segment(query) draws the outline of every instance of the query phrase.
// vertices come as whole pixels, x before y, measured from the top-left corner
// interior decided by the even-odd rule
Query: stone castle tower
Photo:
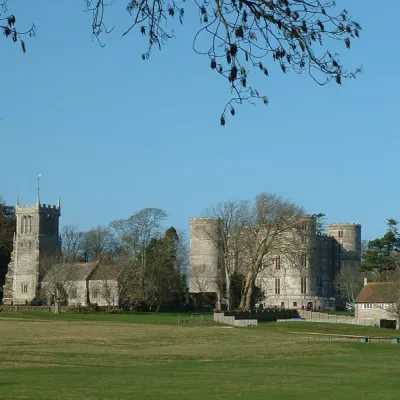
[[[39,192],[37,198],[37,203],[33,205],[20,205],[17,198],[16,211],[16,231],[14,235],[13,249],[4,287],[3,288],[3,304],[25,304],[29,303],[35,299],[39,285],[39,258],[45,255],[54,255],[61,250],[61,243],[59,235],[59,218],[61,214],[60,199],[57,206],[53,205],[40,204]]]

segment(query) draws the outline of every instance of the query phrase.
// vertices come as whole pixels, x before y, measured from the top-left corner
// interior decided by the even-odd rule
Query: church
[[[11,305],[52,304],[54,300],[54,295],[51,290],[52,286],[59,292],[64,291],[63,304],[84,306],[95,303],[99,306],[119,306],[119,286],[118,281],[122,271],[118,266],[103,265],[98,262],[92,262],[68,264],[55,264],[44,272],[40,267],[40,261],[45,257],[53,257],[61,255],[61,239],[59,233],[59,221],[61,214],[60,198],[57,205],[41,204],[39,190],[38,191],[36,204],[26,205],[20,205],[18,199],[15,207],[16,215],[16,230],[13,241],[13,250],[3,289],[3,305]]]

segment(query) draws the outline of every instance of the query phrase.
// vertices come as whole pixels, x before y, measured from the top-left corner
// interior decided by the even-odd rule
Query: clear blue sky
[[[274,192],[303,206],[311,213],[324,212],[330,222],[358,222],[363,225],[363,239],[371,239],[383,233],[386,218],[400,218],[399,201],[400,187],[396,179],[400,144],[398,124],[400,82],[397,70],[399,58],[397,27],[400,4],[391,1],[390,12],[377,19],[376,3],[356,0],[346,5],[347,9],[363,26],[361,39],[353,43],[351,51],[342,50],[349,67],[364,66],[364,72],[357,80],[345,81],[342,88],[335,84],[320,88],[305,76],[277,72],[260,81],[271,102],[268,107],[247,105],[238,108],[235,119],[228,118],[226,128],[219,127],[219,116],[229,94],[226,84],[209,69],[209,60],[192,53],[191,44],[198,16],[187,16],[185,26],[176,28],[177,35],[161,52],[155,51],[149,61],[141,61],[140,54],[146,47],[145,41],[137,31],[121,39],[121,34],[129,23],[124,1],[116,2],[109,11],[110,23],[117,23],[113,35],[104,38],[107,47],[102,48],[91,41],[91,15],[82,12],[84,1],[53,2],[42,0],[32,2],[9,0],[10,11],[16,14],[19,26],[28,26],[33,20],[37,26],[37,37],[27,41],[28,52],[24,54],[10,41],[0,37],[2,52],[0,141],[2,148],[0,162],[0,192],[8,203],[14,203],[18,194],[22,204],[35,202],[36,177],[41,172],[42,202],[55,204],[60,194],[63,207],[62,224],[73,224],[85,229],[130,215],[143,207],[162,207],[169,215],[169,224],[188,230],[190,217],[197,216],[203,208],[228,199],[250,199],[262,191]]]

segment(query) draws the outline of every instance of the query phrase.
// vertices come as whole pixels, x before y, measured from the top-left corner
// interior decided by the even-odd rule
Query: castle
[[[320,309],[333,309],[340,305],[340,290],[334,282],[342,268],[349,267],[354,269],[361,260],[361,225],[353,223],[335,224],[327,224],[327,234],[317,234],[315,217],[307,217],[307,252],[302,260],[298,260],[300,265],[289,264],[278,254],[274,255],[274,259],[272,265],[257,276],[256,283],[264,293],[265,297],[263,301],[263,307],[279,307],[299,309],[307,308]],[[193,293],[206,292],[217,292],[218,288],[216,282],[224,277],[224,269],[222,253],[216,244],[216,240],[210,236],[209,232],[213,231],[218,236],[220,220],[212,218],[192,218],[190,226],[190,266],[191,272],[189,292]],[[194,276],[194,270],[201,271],[203,285],[198,285],[199,277]]]

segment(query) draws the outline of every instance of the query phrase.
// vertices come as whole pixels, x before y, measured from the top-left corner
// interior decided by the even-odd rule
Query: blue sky
[[[1,39],[2,54],[0,139],[3,147],[0,160],[0,193],[8,203],[14,203],[18,194],[22,204],[35,202],[36,176],[41,173],[41,198],[44,203],[55,203],[60,194],[63,207],[62,224],[73,224],[85,229],[128,216],[145,207],[160,207],[169,214],[169,224],[188,230],[190,217],[199,215],[203,208],[228,199],[250,199],[262,191],[274,192],[303,206],[311,213],[324,212],[330,222],[358,222],[363,225],[363,239],[371,239],[383,233],[386,218],[400,218],[398,202],[400,190],[396,180],[400,141],[398,122],[400,81],[395,67],[398,61],[397,25],[400,3],[392,2],[391,11],[382,18],[376,18],[376,4],[359,0],[347,5],[349,11],[363,26],[361,39],[353,43],[351,50],[342,49],[347,65],[354,68],[363,63],[364,72],[357,80],[345,81],[341,88],[334,84],[320,88],[309,77],[275,72],[268,78],[260,80],[260,87],[270,100],[269,106],[240,106],[234,119],[228,118],[226,128],[219,127],[219,115],[230,94],[227,85],[209,69],[209,59],[193,54],[191,47],[198,16],[188,14],[183,27],[176,26],[176,36],[161,52],[155,51],[149,61],[142,61],[140,57],[147,44],[137,31],[121,39],[121,34],[130,22],[123,2],[116,2],[109,11],[110,24],[117,23],[113,34],[104,38],[104,49],[91,41],[91,16],[82,12],[84,2],[62,2],[10,0],[9,9],[16,15],[19,26],[28,26],[33,20],[37,26],[37,37],[27,40],[27,54],[9,40]],[[345,1],[337,1],[339,8]]]

